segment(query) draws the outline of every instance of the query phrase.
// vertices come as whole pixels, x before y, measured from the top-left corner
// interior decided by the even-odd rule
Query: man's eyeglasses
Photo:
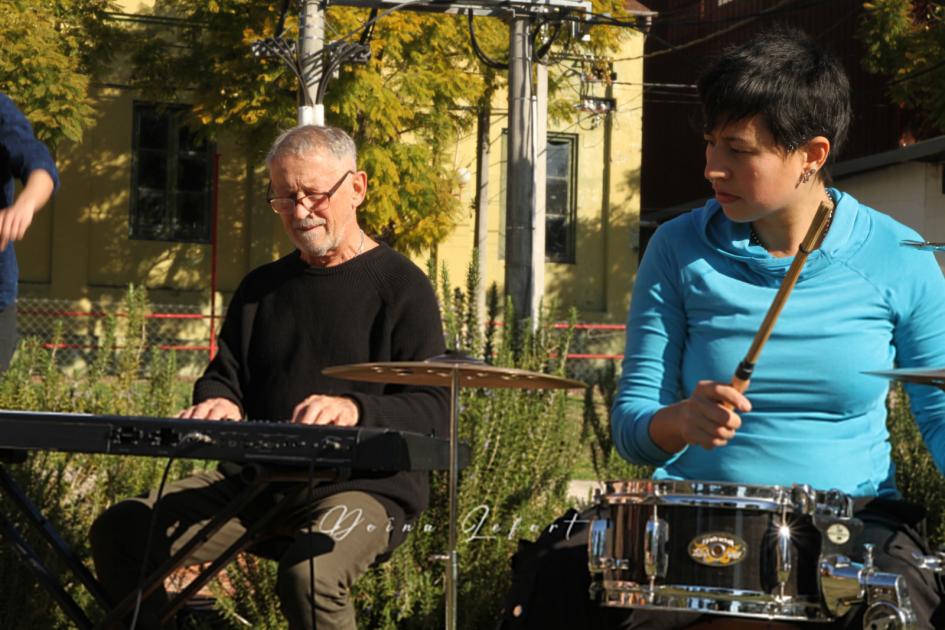
[[[267,200],[273,211],[278,214],[290,214],[294,212],[297,205],[302,204],[303,208],[309,211],[330,201],[332,195],[337,191],[348,175],[353,175],[354,171],[348,170],[342,176],[328,191],[310,193],[301,197],[272,197],[271,181],[267,191]]]

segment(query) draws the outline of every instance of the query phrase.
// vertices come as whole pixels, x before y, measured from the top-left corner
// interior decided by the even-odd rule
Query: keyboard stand
[[[97,626],[64,588],[60,579],[43,564],[39,556],[9,517],[0,510],[0,532],[12,545],[19,558],[34,574],[42,587],[47,590],[68,617],[81,630],[123,628],[123,620],[134,608],[138,595],[137,589],[115,605],[102,586],[44,516],[41,511],[26,495],[0,463],[0,492],[8,497],[33,528],[37,529],[74,577],[85,587],[99,606],[109,612]],[[166,624],[187,600],[229,563],[240,552],[256,542],[269,525],[281,514],[283,505],[292,505],[307,492],[309,479],[335,479],[347,471],[343,470],[317,470],[314,476],[305,471],[273,470],[261,465],[249,465],[243,470],[250,471],[247,486],[189,541],[144,580],[141,598],[145,599],[163,584],[166,577],[184,564],[188,556],[212,537],[229,519],[233,518],[273,482],[300,482],[257,521],[217,559],[204,569],[161,610],[161,621]]]

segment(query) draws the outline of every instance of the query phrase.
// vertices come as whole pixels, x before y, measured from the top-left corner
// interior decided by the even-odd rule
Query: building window
[[[190,108],[181,106],[135,103],[133,119],[133,146],[132,185],[130,211],[130,235],[131,239],[208,243],[210,236],[213,146],[186,126],[185,120]]]
[[[577,135],[549,133],[546,142],[545,226],[546,230],[545,251],[546,260],[550,262],[567,263],[575,263],[577,155]],[[501,169],[500,194],[502,201],[502,211],[500,215],[499,238],[499,259],[505,259],[505,240],[507,201],[506,191],[507,181],[507,130],[503,130],[501,153]]]
[[[545,244],[546,260],[555,262],[573,263],[575,259],[574,249],[575,235],[576,193],[576,160],[577,137],[573,135],[549,134],[547,138],[546,177],[545,199],[546,203],[546,240]]]

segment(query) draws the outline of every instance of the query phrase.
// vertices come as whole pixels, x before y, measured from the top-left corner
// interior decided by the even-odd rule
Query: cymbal
[[[945,251],[945,242],[913,241],[915,240],[900,240],[900,245],[922,250],[933,251]]]
[[[870,371],[865,373],[907,383],[911,383],[932,385],[945,388],[945,369],[923,369],[902,368],[882,371]]]
[[[424,361],[363,363],[328,367],[322,370],[322,374],[348,380],[382,383],[396,383],[431,386],[451,386],[453,371],[459,372],[460,387],[489,388],[557,389],[585,388],[586,384],[580,381],[537,372],[489,365],[479,360],[457,353],[448,353]]]

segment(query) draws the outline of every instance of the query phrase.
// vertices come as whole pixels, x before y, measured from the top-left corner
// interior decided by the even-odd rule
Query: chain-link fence
[[[609,364],[621,361],[624,347],[625,325],[606,324],[576,323],[574,327],[567,363],[567,375],[590,385],[596,382],[597,375],[605,371]],[[563,330],[567,328],[568,324],[555,324],[556,328]]]
[[[126,315],[113,305],[85,303],[79,309],[74,301],[20,297],[17,302],[18,327],[21,338],[34,337],[47,349],[55,349],[58,363],[68,370],[80,370],[91,364],[105,336],[106,321],[109,316],[120,318]],[[146,331],[149,348],[153,351],[176,352],[177,362],[182,374],[198,374],[208,362],[214,340],[211,335],[211,317],[201,311],[201,307],[193,305],[152,303],[146,316]],[[218,329],[221,317],[217,316],[214,328]],[[62,327],[57,340],[56,335],[57,325]],[[120,349],[121,340],[117,340],[116,348]]]
[[[79,309],[74,301],[20,297],[17,304],[20,337],[36,337],[45,348],[55,348],[60,365],[69,370],[81,370],[91,363],[104,338],[105,323],[108,316],[120,318],[125,315],[113,305],[86,303]],[[199,374],[209,360],[214,340],[211,335],[211,316],[195,305],[152,303],[146,319],[148,345],[153,350],[177,353],[177,365],[185,375]],[[589,383],[594,382],[596,375],[607,363],[620,360],[624,341],[624,325],[578,323],[575,327],[568,359],[568,376]],[[57,322],[61,327],[60,339],[54,338]],[[222,317],[216,315],[214,330],[218,330]],[[556,328],[563,330],[568,324],[556,324]]]

